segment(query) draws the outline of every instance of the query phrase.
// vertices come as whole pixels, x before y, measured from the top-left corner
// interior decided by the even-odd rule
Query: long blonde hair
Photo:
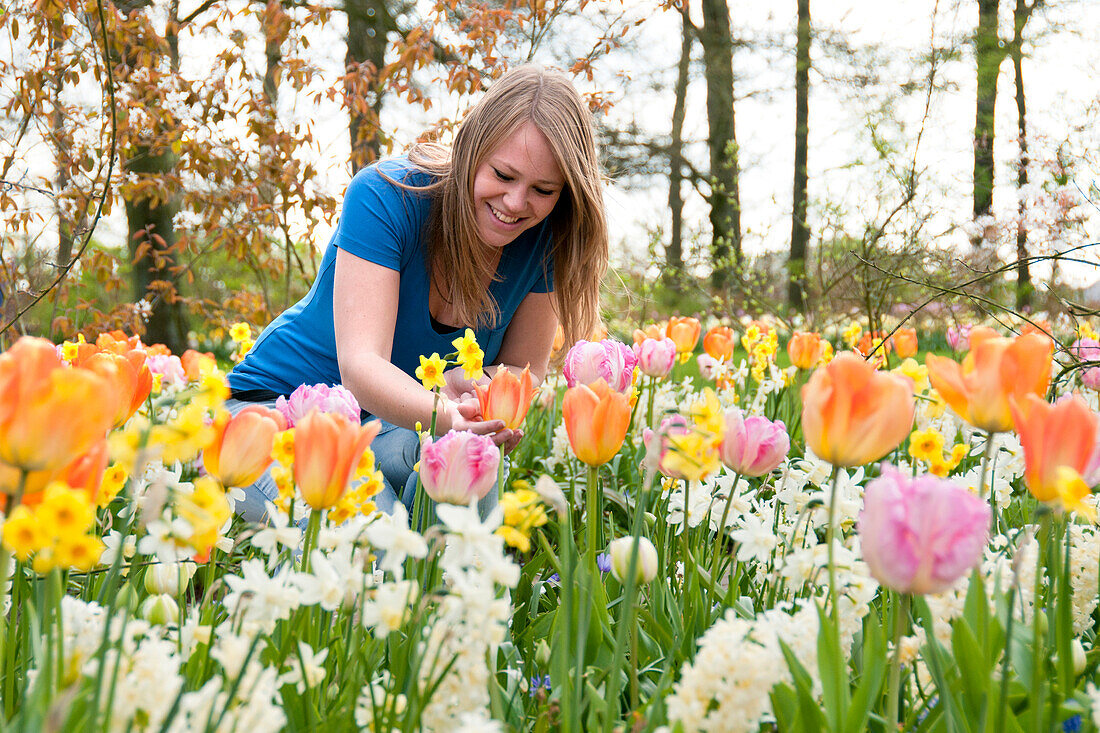
[[[567,76],[560,72],[527,64],[510,71],[495,82],[461,122],[452,147],[423,142],[409,152],[409,162],[434,176],[436,180],[426,188],[434,197],[426,233],[428,266],[432,282],[441,283],[440,293],[452,303],[457,320],[482,327],[495,325],[499,317],[498,305],[483,284],[495,274],[494,252],[479,240],[473,192],[475,171],[498,146],[527,122],[533,123],[546,137],[566,181],[558,202],[547,218],[552,232],[554,304],[568,344],[587,337],[599,320],[599,286],[607,266],[609,249],[600,173],[590,112]]]

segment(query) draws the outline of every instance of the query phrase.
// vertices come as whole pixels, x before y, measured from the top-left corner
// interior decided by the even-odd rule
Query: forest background
[[[0,347],[24,332],[60,338],[122,327],[175,350],[215,345],[228,324],[242,320],[261,326],[307,290],[339,212],[340,196],[355,170],[426,135],[444,139],[476,95],[506,68],[534,59],[572,72],[597,116],[608,185],[616,275],[607,282],[607,314],[630,324],[678,311],[735,318],[767,314],[816,329],[857,314],[875,331],[885,318],[917,312],[937,323],[1003,307],[1089,314],[1096,298],[1087,286],[1100,279],[1093,241],[1100,199],[1094,179],[1100,85],[1092,74],[1100,33],[1100,5],[1086,0],[941,0],[927,3],[803,0],[775,3],[729,1],[495,0],[491,2],[158,0],[39,0],[0,5]]]

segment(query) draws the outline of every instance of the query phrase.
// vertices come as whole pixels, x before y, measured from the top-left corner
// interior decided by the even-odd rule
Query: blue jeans
[[[418,475],[413,468],[419,460],[420,448],[419,437],[415,431],[382,421],[382,428],[370,446],[375,455],[377,468],[383,475],[383,490],[373,499],[381,511],[391,514],[396,503],[399,499],[411,515],[415,496]],[[246,521],[254,523],[267,523],[266,501],[275,501],[278,495],[278,489],[268,469],[253,485],[244,488],[245,499],[236,503],[235,511]],[[484,518],[498,504],[496,485],[478,503],[479,515]],[[274,408],[275,400],[251,402],[229,399],[224,406],[234,415],[249,404],[256,404]],[[396,493],[399,486],[401,494]]]

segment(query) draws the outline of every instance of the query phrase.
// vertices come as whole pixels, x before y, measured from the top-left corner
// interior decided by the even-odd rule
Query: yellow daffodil
[[[252,333],[251,326],[247,323],[243,322],[239,322],[231,325],[229,332],[230,338],[234,341],[239,343],[251,340]]]
[[[32,554],[37,552],[50,541],[45,535],[37,519],[28,507],[24,505],[18,505],[3,524],[2,533],[2,545],[19,560],[25,562]]]
[[[415,376],[422,381],[425,388],[429,390],[442,389],[445,385],[445,380],[443,374],[446,368],[446,362],[440,357],[438,353],[433,353],[430,357],[420,356],[420,365],[415,371]]]
[[[465,378],[471,380],[479,380],[483,374],[483,367],[484,353],[478,344],[473,331],[467,327],[464,334],[451,342],[457,353],[457,361],[462,368]]]
[[[930,463],[937,460],[942,462],[944,441],[943,436],[933,429],[913,431],[910,435],[909,455],[916,459]]]

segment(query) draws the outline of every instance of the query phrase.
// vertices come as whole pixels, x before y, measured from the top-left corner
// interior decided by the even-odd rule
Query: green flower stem
[[[14,634],[9,634],[7,626],[9,622],[6,614],[0,613],[0,659],[12,660],[12,664],[5,665],[4,673],[5,693],[6,703],[4,707],[7,718],[14,710],[14,697],[11,693],[14,683],[14,656],[11,649],[6,649],[5,646],[14,646]],[[9,580],[9,566],[12,560],[12,553],[6,546],[0,545],[0,609],[7,594],[7,584]],[[15,494],[7,496],[4,513],[4,519],[10,517],[12,512],[20,503],[25,489],[28,472],[24,470],[20,474],[19,482]],[[11,606],[11,612],[13,619],[19,607],[13,602]]]
[[[599,492],[598,466],[588,466],[588,479],[586,495],[588,541],[587,555],[591,572],[596,572],[597,566],[596,561],[597,547],[602,547],[602,497]]]
[[[655,394],[658,379],[651,377],[645,381],[648,387],[647,404],[647,411],[646,424],[649,428],[654,429],[653,420],[653,413]]]
[[[893,634],[893,644],[894,648],[889,671],[887,691],[887,722],[898,729],[899,712],[901,657],[900,642],[908,623],[910,600],[909,594],[897,594],[897,602],[895,606],[895,620]]]
[[[995,720],[995,733],[1004,733],[1005,729],[1008,697],[1008,687],[1010,664],[1010,659],[1012,647],[1011,641],[1014,623],[1014,608],[1019,578],[1014,578],[1013,584],[1007,591],[1007,607],[1008,611],[1005,635],[1006,642],[1001,667],[1000,694],[998,700],[998,707]]]
[[[632,633],[629,676],[631,683],[632,701],[637,699],[637,610],[635,602],[639,584],[638,573],[640,542],[643,524],[643,519],[650,484],[648,480],[641,488],[636,499],[631,524],[630,535],[633,539],[626,575],[622,580],[624,586],[618,624],[616,629],[614,650],[611,658],[617,662],[623,658],[627,640],[627,634]],[[605,730],[610,733],[618,721],[620,675],[617,669],[613,669],[608,679],[607,700],[609,707],[609,713],[605,721]]]
[[[710,572],[710,576],[714,587],[717,588],[718,584],[718,578],[717,574],[719,566],[719,559],[723,556],[725,549],[726,523],[733,497],[736,493],[741,478],[740,474],[735,473],[735,478],[728,495],[725,507],[724,507],[717,532],[716,545],[711,559]],[[778,509],[775,514],[778,515]]]
[[[1045,665],[1040,619],[1042,605],[1041,600],[1043,588],[1043,573],[1046,557],[1046,547],[1051,531],[1051,512],[1041,506],[1040,527],[1037,538],[1035,583],[1034,587],[1032,621],[1033,632],[1032,659],[1032,683],[1029,703],[1032,709],[1032,722],[1030,729],[1035,731],[1042,730],[1042,705],[1040,700],[1043,675],[1040,671]]]
[[[302,562],[302,573],[308,573],[310,569],[310,554],[313,548],[316,543],[319,532],[321,514],[320,510],[312,509],[310,514],[304,539]]]
[[[985,492],[988,485],[989,495],[988,499],[990,505],[992,520],[992,526],[991,530],[994,535],[999,531],[999,510],[991,482],[988,482],[989,472],[993,451],[993,441],[995,433],[987,432],[981,467],[979,490],[978,495],[982,496]]]
[[[830,476],[829,483],[831,492],[830,496],[826,536],[828,564],[829,586],[828,591],[830,612],[832,620],[837,625],[839,618],[837,603],[836,570],[834,544],[836,508],[838,491],[837,480],[839,470],[838,466],[833,466]]]

